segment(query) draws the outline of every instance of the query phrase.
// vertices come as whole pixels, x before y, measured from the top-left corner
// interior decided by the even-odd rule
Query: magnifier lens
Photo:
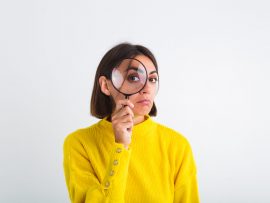
[[[145,68],[143,64],[139,61],[135,59],[124,59],[118,66],[113,69],[112,73],[112,77],[111,79],[114,86],[118,91],[126,95],[130,95],[135,94],[140,91],[142,90],[146,83],[147,79],[147,73]]]

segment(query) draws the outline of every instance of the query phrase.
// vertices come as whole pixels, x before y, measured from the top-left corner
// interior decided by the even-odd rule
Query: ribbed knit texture
[[[148,115],[145,121],[133,127],[132,134],[132,140],[128,150],[123,147],[123,145],[115,142],[112,126],[111,122],[104,119],[89,127],[78,130],[68,135],[64,143],[64,169],[67,186],[71,202],[76,203],[116,202],[119,203],[169,203],[173,202],[182,203],[198,203],[199,199],[196,176],[196,168],[191,148],[187,140],[179,133],[169,128],[155,122]]]

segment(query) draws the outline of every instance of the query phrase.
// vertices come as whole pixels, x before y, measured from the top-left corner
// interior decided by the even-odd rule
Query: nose
[[[141,91],[139,93],[141,94],[150,93],[150,84],[148,83],[151,83],[147,80],[145,85]]]

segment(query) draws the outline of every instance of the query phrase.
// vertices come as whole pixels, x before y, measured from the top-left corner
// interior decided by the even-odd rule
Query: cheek
[[[116,90],[113,88],[111,90],[110,88],[110,93],[112,98],[113,98],[115,102],[119,100],[125,99],[125,96],[124,95],[120,93]]]

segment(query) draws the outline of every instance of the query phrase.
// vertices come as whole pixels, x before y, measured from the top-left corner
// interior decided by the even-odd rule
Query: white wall
[[[270,22],[269,1],[236,0],[232,1],[142,1],[111,1],[29,0],[23,1],[11,0],[0,2],[0,88],[1,92],[0,119],[1,134],[0,143],[0,202],[22,202],[28,203],[69,202],[62,169],[62,146],[65,136],[76,129],[88,126],[97,121],[89,115],[89,104],[95,70],[102,56],[110,48],[120,42],[126,41],[142,44],[150,48],[155,54],[159,62],[161,87],[156,101],[160,115],[155,119],[183,133],[190,141],[197,162],[201,202],[210,203],[263,203],[270,202],[270,152],[269,148],[270,138],[269,120],[270,110],[269,83],[270,75]]]

